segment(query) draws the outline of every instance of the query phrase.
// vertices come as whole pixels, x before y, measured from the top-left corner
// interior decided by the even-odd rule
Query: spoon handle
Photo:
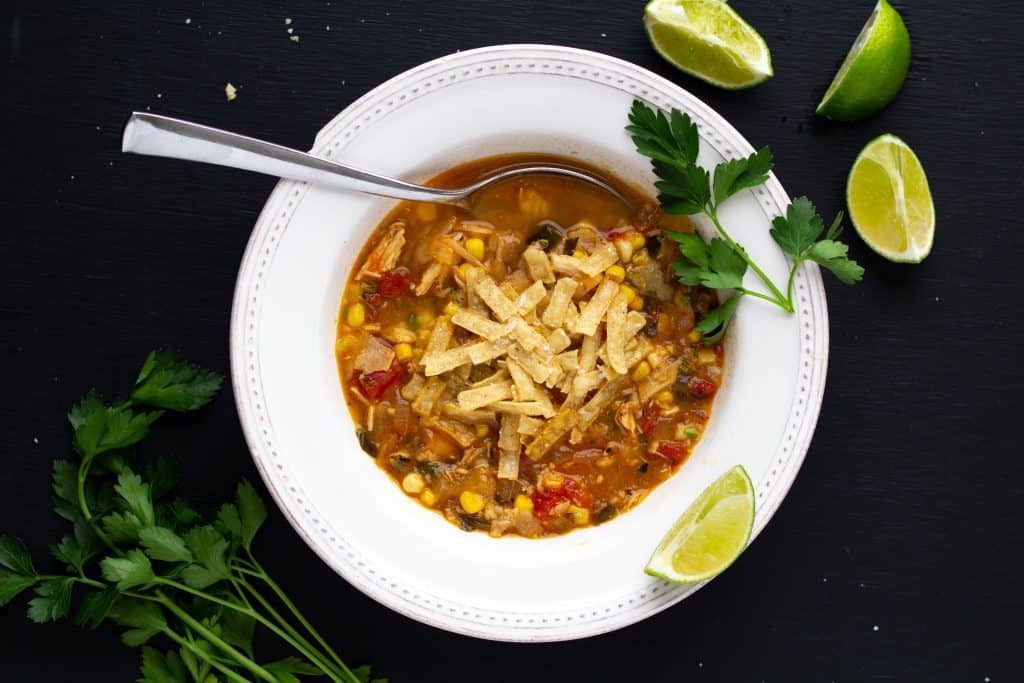
[[[247,170],[290,179],[399,199],[430,202],[457,203],[464,193],[459,191],[429,188],[382,176],[323,159],[304,152],[245,136],[183,120],[148,113],[134,112],[125,127],[122,140],[122,152],[195,161]]]

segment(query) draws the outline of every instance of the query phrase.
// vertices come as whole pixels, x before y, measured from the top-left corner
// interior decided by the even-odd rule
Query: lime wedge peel
[[[645,569],[647,574],[675,583],[697,583],[710,579],[728,568],[744,550],[749,540],[753,526],[755,506],[753,484],[742,465],[737,465],[714,482],[691,504],[670,529],[654,552]]]
[[[864,119],[880,111],[894,99],[902,87],[909,68],[911,52],[910,36],[898,11],[886,0],[879,0],[818,106],[815,112],[833,120],[852,121]]]
[[[773,75],[769,48],[761,36],[726,3],[719,0],[652,0],[645,8],[644,25],[653,47],[665,59],[681,70],[716,86],[728,89],[739,89],[751,87],[765,81]]]
[[[935,229],[935,210],[926,175],[920,161],[911,148],[902,139],[890,134],[885,134],[869,142],[855,160],[847,181],[847,203],[854,228],[869,247],[883,257],[893,262],[918,263],[928,256],[933,246]]]

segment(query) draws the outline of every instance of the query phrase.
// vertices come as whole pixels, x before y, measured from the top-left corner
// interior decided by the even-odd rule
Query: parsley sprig
[[[270,683],[299,683],[302,676],[322,676],[337,683],[369,683],[369,667],[348,668],[258,561],[253,551],[253,541],[268,513],[254,486],[242,480],[231,500],[206,517],[172,494],[178,475],[176,463],[167,457],[141,458],[134,447],[148,435],[151,425],[167,412],[195,411],[209,402],[222,385],[222,376],[179,359],[172,351],[160,350],[150,353],[127,400],[109,403],[92,390],[69,412],[75,458],[54,461],[52,489],[56,512],[70,523],[72,530],[49,549],[64,570],[54,573],[38,572],[23,541],[0,535],[0,607],[31,588],[28,617],[39,624],[71,617],[75,601],[74,621],[92,629],[107,621],[123,627],[122,642],[131,647],[142,647],[141,683],[203,683],[263,681]],[[275,661],[259,661],[252,644],[258,626],[287,644],[295,654]]]
[[[848,246],[836,240],[841,232],[842,212],[838,215],[827,232],[813,204],[805,197],[798,197],[787,207],[786,215],[774,218],[770,235],[793,260],[784,293],[754,261],[744,248],[732,238],[719,219],[718,209],[727,200],[742,190],[755,187],[765,182],[772,167],[772,153],[767,146],[745,158],[728,160],[719,164],[710,172],[698,163],[700,139],[697,126],[687,115],[674,108],[668,115],[635,99],[629,115],[628,130],[638,152],[651,159],[662,210],[669,215],[707,214],[719,234],[706,243],[698,234],[667,231],[666,235],[678,244],[682,258],[673,265],[680,282],[689,285],[699,285],[718,290],[732,290],[735,294],[707,313],[694,329],[704,335],[704,343],[713,344],[721,340],[742,296],[748,295],[770,302],[791,313],[795,310],[792,295],[793,279],[798,268],[804,261],[812,261],[832,272],[844,283],[851,284],[861,279],[864,269],[847,256]],[[767,293],[749,289],[742,284],[748,268],[754,272],[767,289]]]

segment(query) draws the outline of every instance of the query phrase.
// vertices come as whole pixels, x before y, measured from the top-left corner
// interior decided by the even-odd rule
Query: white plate
[[[728,341],[726,375],[706,435],[682,470],[633,510],[602,526],[540,541],[463,532],[409,498],[359,449],[338,382],[333,350],[337,312],[343,286],[363,242],[394,202],[282,181],[272,193],[254,229],[238,278],[231,325],[232,376],[241,421],[257,466],[278,505],[312,549],[348,582],[384,605],[419,621],[466,635],[508,641],[552,641],[579,638],[624,627],[680,601],[697,588],[671,585],[648,577],[641,570],[664,531],[709,482],[736,463],[743,463],[757,486],[755,535],[764,528],[797,474],[815,427],[825,380],[828,342],[825,295],[816,266],[804,265],[796,277],[796,315],[753,300],[742,303]],[[753,149],[725,120],[685,90],[635,65],[603,55],[561,47],[525,45],[484,48],[437,59],[386,82],[351,105],[319,132],[312,153],[417,182],[473,158],[504,152],[551,152],[580,158],[653,188],[647,161],[636,154],[623,128],[632,98],[687,111],[701,127],[703,164],[750,153]],[[788,263],[769,237],[770,218],[781,213],[789,199],[774,176],[765,185],[731,199],[720,213],[723,221],[776,281],[784,281]]]

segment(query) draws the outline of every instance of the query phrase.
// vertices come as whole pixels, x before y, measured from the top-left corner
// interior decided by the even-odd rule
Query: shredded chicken
[[[405,230],[406,224],[404,220],[395,220],[385,234],[370,253],[354,279],[358,281],[368,278],[377,279],[385,272],[394,268],[397,264],[405,243]]]

